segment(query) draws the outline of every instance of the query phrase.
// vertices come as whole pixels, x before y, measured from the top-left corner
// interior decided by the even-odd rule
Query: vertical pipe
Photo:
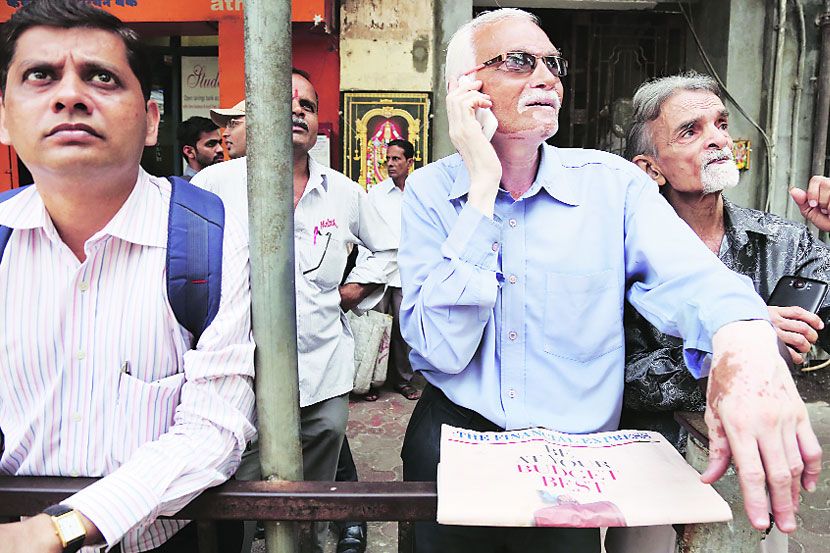
[[[774,183],[776,177],[775,173],[777,158],[776,146],[778,142],[778,123],[781,99],[779,89],[783,71],[783,61],[785,44],[787,0],[779,0],[776,27],[776,50],[773,67],[772,100],[771,114],[767,133],[772,144],[768,160],[770,180],[767,184],[767,197],[765,211],[772,211],[776,208],[775,204],[777,188]]]
[[[445,66],[446,50],[452,34],[462,25],[472,18],[473,10],[473,0],[434,0],[434,16],[435,22],[434,41],[433,108],[432,134],[433,154],[433,160],[455,153],[455,148],[449,137],[449,126],[447,118],[445,97],[446,93]]]
[[[823,175],[825,171],[825,165],[828,131],[830,123],[830,0],[825,0],[824,7],[824,12],[819,18],[821,48],[820,52],[818,78],[818,87],[816,95],[816,113],[814,121],[812,158],[811,163],[811,175]]]
[[[251,245],[251,275],[253,330],[257,346],[255,356],[257,408],[259,424],[259,443],[263,478],[267,480],[302,480],[302,461],[299,434],[299,416],[294,273],[292,144],[291,139],[291,1],[247,0],[244,7],[249,217]],[[270,522],[266,524],[266,544],[268,553],[294,553],[298,548],[296,523]]]
[[[800,0],[793,0],[797,17],[797,26],[796,24],[798,42],[797,67],[795,80],[792,86],[793,92],[793,104],[791,126],[790,157],[786,183],[788,187],[795,184],[796,167],[798,160],[799,124],[803,77],[805,69],[806,34],[803,5]],[[796,210],[795,202],[787,201],[785,207],[784,213],[786,217],[792,218],[791,213]]]

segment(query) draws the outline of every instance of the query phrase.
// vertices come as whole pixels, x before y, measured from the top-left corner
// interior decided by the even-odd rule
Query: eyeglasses
[[[565,59],[557,55],[538,56],[525,52],[506,52],[484,62],[478,66],[462,74],[467,75],[474,72],[500,63],[506,71],[518,73],[530,73],[535,70],[538,60],[542,59],[551,73],[557,77],[563,77],[567,75],[568,63]]]
[[[245,118],[243,117],[237,117],[239,118],[234,118],[229,120],[226,125],[226,128],[231,129],[236,127],[245,123]]]

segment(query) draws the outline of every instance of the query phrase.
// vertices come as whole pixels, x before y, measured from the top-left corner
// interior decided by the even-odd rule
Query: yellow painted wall
[[[342,0],[340,14],[340,90],[416,91],[431,91],[433,67],[433,0],[409,0],[405,2],[398,0]]]

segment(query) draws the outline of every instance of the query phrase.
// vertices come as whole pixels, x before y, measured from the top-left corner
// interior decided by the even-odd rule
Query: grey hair
[[[448,83],[451,77],[457,77],[473,68],[476,64],[476,48],[473,42],[473,35],[475,30],[484,26],[509,18],[525,18],[540,27],[540,21],[536,16],[524,10],[513,8],[503,8],[496,10],[483,12],[462,26],[453,34],[448,43],[445,66],[445,78]]]
[[[626,159],[630,160],[639,155],[648,155],[656,158],[657,154],[649,124],[658,118],[666,101],[679,92],[703,90],[711,92],[722,99],[721,89],[713,77],[692,71],[676,75],[657,78],[646,82],[639,86],[633,97],[633,112],[631,124],[628,131],[626,146],[624,154]]]

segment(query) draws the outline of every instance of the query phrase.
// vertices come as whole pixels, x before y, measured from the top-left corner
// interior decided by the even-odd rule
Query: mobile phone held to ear
[[[828,284],[818,280],[803,277],[791,276],[783,276],[776,285],[766,305],[783,307],[792,306],[799,306],[810,312],[816,313],[824,300],[827,293]]]
[[[498,126],[498,121],[489,108],[476,108],[475,113],[476,120],[478,121],[487,140],[491,140]],[[458,80],[459,84],[469,83],[473,80],[471,76],[467,75],[462,75]]]

